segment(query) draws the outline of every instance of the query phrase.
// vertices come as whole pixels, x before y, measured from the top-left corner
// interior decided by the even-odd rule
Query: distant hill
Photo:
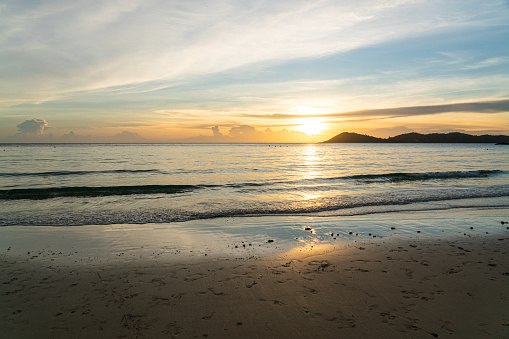
[[[356,133],[344,132],[324,142],[325,143],[505,143],[509,143],[509,136],[501,135],[484,135],[478,136],[462,133],[455,132],[453,133],[434,133],[430,134],[410,133],[403,134],[387,138],[379,138],[367,135],[358,134]]]
[[[385,139],[375,137],[367,135],[358,134],[356,133],[344,132],[340,134],[339,134],[332,138],[326,141],[323,142],[326,143],[380,143],[388,141]]]

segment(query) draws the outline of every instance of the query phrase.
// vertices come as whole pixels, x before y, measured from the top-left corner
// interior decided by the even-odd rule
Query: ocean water
[[[132,224],[175,224],[186,221],[238,217],[265,217],[273,215],[316,217],[339,216],[360,216],[372,213],[390,213],[413,210],[453,210],[470,208],[503,209],[509,208],[509,147],[488,144],[195,144],[4,144],[0,146],[0,226],[66,226]]]

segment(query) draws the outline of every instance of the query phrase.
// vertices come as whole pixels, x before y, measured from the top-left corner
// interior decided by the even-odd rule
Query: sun
[[[305,133],[310,136],[319,134],[319,133],[325,129],[325,124],[323,120],[323,118],[301,118],[303,119],[298,119],[296,123],[299,125],[296,129],[300,131]]]

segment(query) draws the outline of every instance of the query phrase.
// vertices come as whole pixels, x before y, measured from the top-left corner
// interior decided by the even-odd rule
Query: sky
[[[192,0],[184,1],[162,0],[43,0],[3,0],[0,4],[0,142],[313,142],[326,140],[342,132],[353,132],[384,137],[410,132],[429,133],[463,132],[473,134],[509,134],[509,0],[387,0],[369,1]]]

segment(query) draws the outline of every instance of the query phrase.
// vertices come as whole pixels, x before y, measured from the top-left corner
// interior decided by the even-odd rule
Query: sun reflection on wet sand
[[[307,200],[313,200],[321,197],[322,196],[321,194],[305,192],[305,193],[302,194],[303,198]]]

